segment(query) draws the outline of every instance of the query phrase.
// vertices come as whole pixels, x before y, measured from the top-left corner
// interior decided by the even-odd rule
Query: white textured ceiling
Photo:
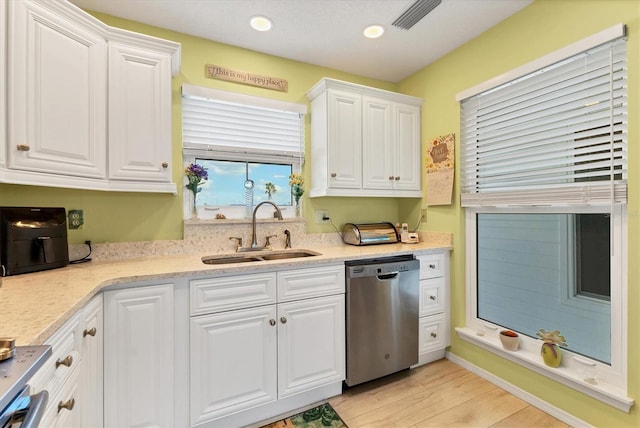
[[[401,30],[390,24],[416,0],[69,0],[79,7],[232,45],[303,62],[391,82],[397,82],[409,76],[528,5],[533,0],[445,0],[430,13],[409,30]],[[270,32],[261,33],[249,28],[248,19],[258,13],[273,19],[274,25]],[[370,24],[382,24],[386,30],[382,38],[371,40],[362,37],[363,29]]]

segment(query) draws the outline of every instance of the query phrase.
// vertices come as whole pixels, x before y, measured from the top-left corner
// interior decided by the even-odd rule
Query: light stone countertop
[[[321,247],[304,247],[322,254],[314,257],[220,265],[205,265],[200,259],[207,254],[191,254],[145,257],[121,260],[99,261],[69,265],[63,268],[13,276],[3,278],[0,288],[0,337],[15,337],[17,346],[41,344],[88,302],[97,293],[119,285],[144,281],[165,280],[175,278],[214,276],[228,274],[241,274],[267,270],[276,270],[307,267],[331,263],[340,263],[346,260],[398,255],[411,253],[419,255],[453,250],[449,240],[430,240],[414,244],[392,244],[365,246],[342,245]]]

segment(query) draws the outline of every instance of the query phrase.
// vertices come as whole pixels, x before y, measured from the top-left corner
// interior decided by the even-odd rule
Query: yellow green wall
[[[454,132],[456,136],[456,149],[459,154],[459,104],[454,100],[457,93],[562,47],[619,23],[628,25],[629,163],[628,303],[629,320],[628,325],[628,395],[638,400],[640,396],[640,343],[638,334],[640,293],[638,286],[640,279],[637,262],[640,258],[640,226],[638,220],[640,197],[639,101],[640,0],[537,0],[533,4],[399,84],[398,91],[425,98],[422,113],[422,141],[428,141],[432,137]],[[453,332],[451,352],[595,426],[604,427],[640,427],[640,416],[636,405],[629,415],[494,355],[458,338]],[[452,256],[451,306],[453,327],[465,325],[464,211],[459,207],[459,170],[456,168],[455,205],[429,208],[423,230],[454,232],[454,249]]]
[[[178,42],[182,45],[182,59],[180,73],[173,80],[173,109],[172,113],[173,145],[173,181],[179,183],[177,195],[88,191],[16,185],[0,184],[0,205],[35,206],[62,206],[68,209],[84,209],[85,226],[78,230],[69,230],[69,243],[81,243],[88,239],[94,242],[121,242],[178,239],[182,239],[182,197],[181,108],[180,87],[185,83],[297,103],[309,104],[304,93],[323,77],[329,77],[390,90],[396,90],[395,84],[345,73],[304,63],[289,60],[202,39],[101,14],[95,13],[96,17],[109,25]],[[397,199],[355,198],[345,205],[343,198],[322,198],[310,199],[303,195],[303,215],[310,220],[308,224],[310,232],[332,232],[333,228],[327,224],[319,225],[315,223],[313,211],[317,209],[328,210],[332,220],[338,227],[348,221],[368,222],[386,220],[395,222],[409,220],[398,216],[400,211]],[[287,79],[290,88],[286,93],[206,78],[204,74],[205,64],[214,64],[234,69]],[[307,161],[304,171],[305,179],[309,180],[309,164],[312,160],[309,147],[310,114],[306,118],[307,139]],[[420,206],[420,199],[411,199],[413,206]]]

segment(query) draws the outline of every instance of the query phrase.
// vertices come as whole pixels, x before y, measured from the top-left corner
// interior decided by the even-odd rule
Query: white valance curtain
[[[544,205],[600,204],[626,201],[627,156],[627,93],[626,40],[620,37],[598,45],[461,100],[461,198],[463,206]]]
[[[182,86],[182,108],[183,148],[186,154],[200,155],[206,151],[209,156],[217,156],[227,159],[246,160],[248,154],[256,155],[263,161],[280,161],[287,158],[303,159],[304,153],[304,117],[306,106],[189,85]]]

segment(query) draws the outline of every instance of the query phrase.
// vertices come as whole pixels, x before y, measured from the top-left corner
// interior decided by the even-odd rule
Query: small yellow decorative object
[[[226,216],[223,214],[219,213],[217,214],[216,214],[215,218],[218,219],[226,219]]]
[[[548,367],[556,368],[560,366],[562,358],[562,353],[559,346],[568,346],[565,339],[558,330],[550,332],[543,329],[540,329],[536,335],[542,339],[544,343],[542,345],[540,352],[544,362]]]

